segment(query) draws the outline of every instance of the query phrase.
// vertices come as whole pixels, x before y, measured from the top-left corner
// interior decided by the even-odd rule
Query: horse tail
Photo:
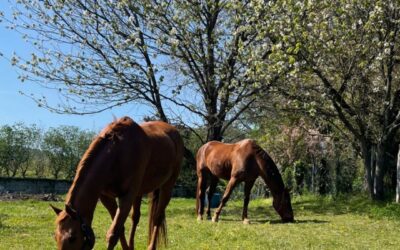
[[[160,198],[160,189],[157,189],[151,193],[149,199],[150,197],[150,204],[149,202],[150,207],[149,212],[149,225],[148,240],[148,244],[150,243],[154,228],[154,227],[157,223],[159,225],[158,232],[157,243],[155,244],[160,245],[162,242],[166,247],[167,243],[167,232],[166,221],[165,210],[161,211],[161,214],[157,214],[158,206],[159,208]]]

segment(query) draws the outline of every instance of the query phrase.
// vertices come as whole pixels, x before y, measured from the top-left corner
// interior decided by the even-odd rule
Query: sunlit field
[[[293,202],[296,222],[291,224],[282,224],[271,206],[271,199],[260,199],[251,201],[249,211],[250,225],[243,225],[240,220],[242,200],[230,201],[220,218],[220,222],[215,224],[209,221],[197,222],[194,213],[195,199],[173,198],[167,210],[168,240],[167,249],[316,249],[399,249],[400,243],[400,205],[392,203],[374,203],[363,197],[339,198],[335,199],[330,197],[322,198],[307,196],[295,198]],[[53,239],[54,223],[54,214],[49,206],[49,202],[30,200],[23,201],[0,201],[0,249],[55,249],[55,243]],[[106,249],[105,235],[111,221],[109,215],[100,203],[97,207],[93,226],[96,236],[96,242],[95,249]],[[142,207],[142,216],[136,237],[136,249],[145,249],[147,240],[147,201],[145,200]],[[62,208],[62,202],[51,203]]]

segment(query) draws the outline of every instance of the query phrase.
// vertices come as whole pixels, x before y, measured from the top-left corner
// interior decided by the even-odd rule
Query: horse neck
[[[274,198],[280,195],[281,195],[284,190],[284,185],[283,180],[275,163],[274,162],[264,150],[257,155],[257,160],[260,170],[260,174],[266,184],[270,190]]]
[[[100,188],[98,184],[101,181],[92,174],[99,171],[91,171],[91,173],[82,167],[78,171],[73,183],[67,195],[66,204],[68,204],[79,213],[80,216],[84,219],[87,224],[91,225],[95,208],[98,200],[100,196]]]

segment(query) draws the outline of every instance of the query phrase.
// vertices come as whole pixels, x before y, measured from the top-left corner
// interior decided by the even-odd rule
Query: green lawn
[[[281,224],[271,206],[271,200],[254,200],[250,202],[249,214],[251,225],[244,225],[240,222],[242,201],[230,201],[222,214],[220,222],[215,224],[209,221],[197,222],[194,213],[194,199],[173,198],[167,210],[168,237],[169,241],[168,249],[320,249],[400,249],[400,205],[392,203],[374,203],[363,197],[356,197],[335,199],[331,198],[321,198],[308,196],[295,198],[293,202],[296,222],[291,224]],[[55,243],[53,239],[54,223],[54,213],[49,207],[49,202],[28,200],[30,201],[0,201],[0,249],[55,249]],[[93,225],[96,236],[96,242],[95,249],[106,249],[105,234],[110,223],[109,216],[100,203],[97,208]],[[145,249],[147,238],[147,202],[144,200],[142,207],[142,219],[138,228],[136,238],[136,249]],[[63,202],[53,204],[62,207]]]

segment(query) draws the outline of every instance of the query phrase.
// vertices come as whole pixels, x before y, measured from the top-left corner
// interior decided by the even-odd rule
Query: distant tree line
[[[74,126],[65,126],[53,127],[45,130],[35,125],[27,125],[23,123],[16,123],[12,125],[4,125],[0,127],[0,176],[15,177],[33,177],[61,179],[72,179],[75,174],[76,167],[81,157],[93,138],[95,133],[93,131],[83,130]]]
[[[285,183],[292,191],[293,195],[301,195],[305,193],[311,193],[323,195],[336,195],[341,193],[360,192],[368,189],[362,159],[360,155],[349,142],[343,139],[333,130],[323,124],[319,124],[319,128],[309,120],[302,119],[294,114],[290,115],[283,113],[275,114],[273,122],[265,119],[274,115],[267,111],[262,115],[258,110],[255,114],[250,109],[242,120],[242,125],[237,124],[229,129],[223,138],[224,142],[236,142],[245,138],[252,138],[258,141],[271,156],[278,165]],[[16,123],[12,125],[0,125],[0,176],[13,177],[25,177],[63,179],[73,179],[78,162],[94,137],[96,132],[84,130],[74,126],[60,126],[55,128],[43,129],[36,125],[27,125],[23,123]],[[195,191],[197,180],[195,162],[184,159],[177,185],[182,187],[190,193]],[[191,129],[180,127],[180,132],[184,140],[185,145],[195,156],[198,149],[203,143],[201,136],[207,133],[207,129],[199,127]],[[393,193],[396,185],[396,171],[394,162],[385,181],[386,189]],[[253,190],[253,195],[258,197],[268,195],[268,190],[262,181],[257,181]],[[243,188],[239,186],[232,197],[242,197]],[[222,191],[226,183],[221,180],[220,191]],[[251,124],[247,128],[244,124]]]

